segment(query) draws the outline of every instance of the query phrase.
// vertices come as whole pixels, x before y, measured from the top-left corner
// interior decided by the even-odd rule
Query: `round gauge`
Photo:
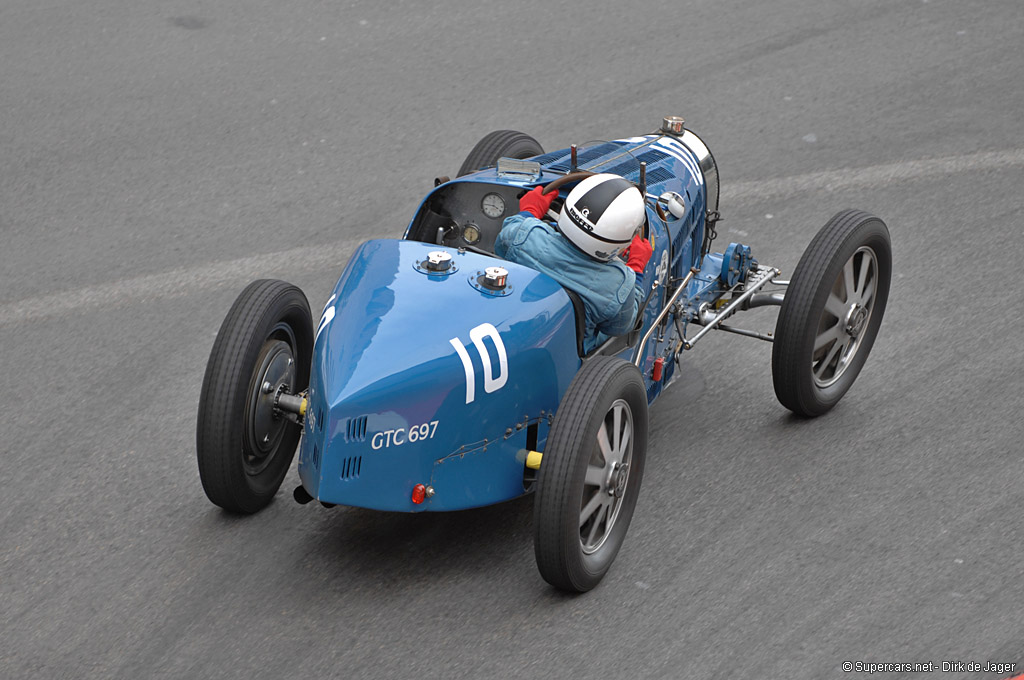
[[[467,223],[463,228],[462,237],[465,242],[470,245],[474,245],[480,241],[481,233],[478,227],[471,223]]]
[[[495,193],[488,193],[482,200],[482,209],[485,215],[491,218],[497,218],[504,214],[505,210],[505,201],[501,196]]]

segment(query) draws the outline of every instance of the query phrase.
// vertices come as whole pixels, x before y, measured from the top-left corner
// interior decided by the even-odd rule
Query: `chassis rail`
[[[645,334],[635,350],[634,359],[633,364],[639,367],[644,355],[644,350],[650,337],[672,308],[681,294],[685,291],[689,283],[700,270],[692,268],[686,276],[679,284],[672,296],[668,299],[653,323]]]

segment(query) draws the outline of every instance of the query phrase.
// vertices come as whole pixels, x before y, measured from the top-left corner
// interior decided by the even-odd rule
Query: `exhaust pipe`
[[[305,505],[314,500],[312,496],[307,491],[304,486],[300,485],[293,490],[293,497],[296,502],[301,505]]]

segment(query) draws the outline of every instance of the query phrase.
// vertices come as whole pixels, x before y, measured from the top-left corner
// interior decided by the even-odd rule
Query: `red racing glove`
[[[633,239],[628,250],[627,266],[638,274],[642,274],[653,253],[653,249],[650,243],[639,235],[633,237]]]
[[[540,219],[546,215],[553,201],[558,195],[558,191],[554,190],[547,194],[543,194],[543,187],[538,186],[524,195],[520,200],[520,212],[527,212]]]

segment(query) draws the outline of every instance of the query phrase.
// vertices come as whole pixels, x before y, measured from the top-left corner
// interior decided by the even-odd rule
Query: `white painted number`
[[[479,354],[483,365],[483,372],[484,392],[489,393],[495,392],[506,384],[508,376],[508,364],[507,353],[502,340],[496,328],[491,323],[484,323],[472,329],[469,334],[471,341]],[[463,365],[466,379],[466,404],[472,403],[475,398],[475,371],[470,356],[461,340],[457,338],[451,338],[450,343],[454,348]],[[483,341],[488,336],[494,343],[498,358],[498,371],[495,377],[490,353]]]
[[[331,305],[337,295],[332,295],[330,299],[328,300],[322,315],[314,340],[314,344],[321,333],[334,317],[336,312],[335,306]]]
[[[483,365],[484,388],[486,393],[492,393],[505,385],[508,375],[507,354],[501,338],[495,327],[488,323],[479,325],[470,331],[470,337],[477,350],[480,354]],[[483,342],[484,337],[490,337],[495,345],[499,361],[499,372],[497,377],[492,376],[492,367],[489,353]]]
[[[419,441],[432,439],[436,431],[439,421],[435,420],[405,429],[401,428],[375,433],[371,440],[372,449],[377,450]]]

